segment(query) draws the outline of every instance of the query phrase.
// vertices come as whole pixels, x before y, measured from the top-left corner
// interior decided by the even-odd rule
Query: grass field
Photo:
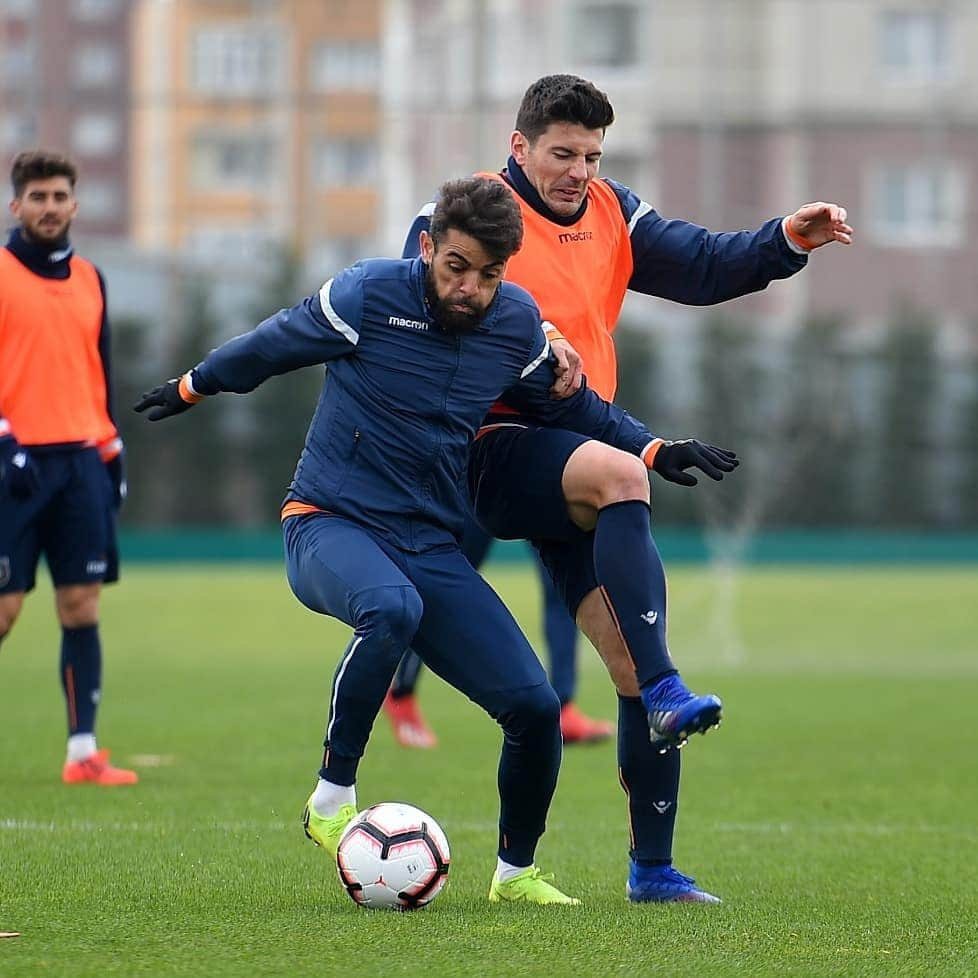
[[[346,630],[303,610],[290,596],[280,566],[132,568],[104,601],[103,637],[108,657],[99,741],[142,772],[138,788],[110,790],[60,785],[64,726],[50,590],[40,587],[0,654],[0,930],[23,934],[0,942],[0,976],[431,976],[813,976],[978,976],[978,733],[978,573],[975,568],[675,570],[670,574],[670,644],[690,683],[724,696],[724,727],[684,751],[684,786],[676,849],[676,865],[725,899],[722,906],[629,906],[623,898],[627,835],[613,745],[568,749],[539,863],[585,903],[579,908],[491,907],[485,899],[495,851],[497,729],[481,712],[428,673],[422,687],[430,719],[443,741],[433,754],[401,751],[383,722],[377,727],[361,772],[360,801],[406,800],[431,811],[445,827],[454,851],[449,887],[432,907],[412,915],[360,911],[340,889],[332,865],[303,837],[298,815],[315,779],[332,669],[346,641]],[[489,575],[539,647],[537,592],[528,570],[496,567]],[[597,715],[613,716],[615,698],[594,653],[583,648],[581,704]]]

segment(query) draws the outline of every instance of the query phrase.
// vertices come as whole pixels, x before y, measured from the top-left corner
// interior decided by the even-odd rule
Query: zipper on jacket
[[[429,481],[433,476],[436,465],[440,458],[442,450],[442,436],[436,427],[434,434],[434,442],[424,469],[419,471],[420,481],[420,513],[425,519],[429,515],[432,487]],[[453,340],[455,359],[449,376],[441,392],[440,421],[444,421],[447,414],[447,402],[451,393],[459,371],[462,350],[460,337],[454,336]],[[417,544],[416,536],[417,520],[409,520],[409,534],[412,546],[416,552]]]

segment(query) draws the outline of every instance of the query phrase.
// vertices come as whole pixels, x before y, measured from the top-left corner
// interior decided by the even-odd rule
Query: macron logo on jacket
[[[582,230],[571,232],[565,232],[557,234],[558,240],[561,244],[573,242],[593,240],[594,235],[593,231],[588,230]]]
[[[388,325],[406,328],[421,331],[428,331],[429,327],[428,323],[421,321],[404,318],[392,315],[388,317]]]

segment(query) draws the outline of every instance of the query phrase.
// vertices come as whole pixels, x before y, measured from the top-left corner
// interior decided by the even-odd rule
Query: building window
[[[310,276],[314,278],[318,275],[324,279],[355,263],[366,255],[372,254],[375,250],[371,241],[367,238],[354,236],[339,236],[318,240],[310,249],[307,264]]]
[[[78,116],[72,126],[72,144],[75,151],[81,155],[96,156],[105,156],[116,151],[118,147],[120,131],[119,121],[115,116],[103,113],[86,113]]]
[[[375,185],[378,177],[379,165],[378,147],[375,140],[326,138],[316,142],[313,152],[313,179],[316,186],[322,187]]]
[[[953,247],[963,243],[966,209],[964,180],[961,171],[950,163],[893,164],[888,162],[872,169],[869,176],[869,213],[873,215],[873,236],[878,244],[888,247]]]
[[[613,180],[633,190],[636,194],[641,195],[641,175],[643,171],[643,159],[636,155],[628,154],[605,153],[601,159],[599,171],[601,177]]]
[[[116,182],[104,179],[87,179],[79,183],[76,193],[79,203],[79,218],[85,220],[103,222],[119,218],[121,200],[119,187]]]
[[[890,10],[881,15],[879,33],[880,60],[884,74],[892,81],[905,82],[929,82],[945,80],[950,76],[951,63],[950,48],[950,26],[947,12],[942,10]]]
[[[119,11],[120,0],[73,0],[73,12],[76,19],[80,21],[98,22],[108,20],[114,17]]]
[[[36,142],[37,136],[37,127],[33,119],[22,114],[11,112],[0,114],[0,149],[3,153],[12,154],[22,150]]]
[[[190,254],[207,263],[219,264],[266,260],[281,245],[281,241],[264,225],[244,225],[232,226],[222,225],[200,227],[190,230],[185,240],[185,247]]]
[[[197,189],[238,191],[243,190],[256,191],[267,187],[270,181],[276,180],[275,145],[271,137],[249,133],[231,133],[207,132],[199,135],[193,142],[191,163],[193,184]]]
[[[313,47],[310,62],[310,86],[319,91],[376,91],[380,83],[380,55],[376,44],[355,42],[337,43],[319,43]]]
[[[106,87],[118,79],[120,67],[119,52],[113,45],[106,43],[92,43],[78,46],[74,54],[74,74],[76,82],[82,87]]]
[[[280,88],[284,62],[281,38],[274,32],[252,26],[199,30],[194,37],[192,48],[192,84],[198,92],[209,95],[231,97],[244,97],[260,95]]]
[[[0,0],[0,17],[27,17],[35,12],[36,0]]]
[[[575,60],[583,65],[614,68],[626,68],[638,63],[639,11],[635,5],[622,3],[595,3],[578,5],[571,21],[572,52]]]
[[[0,81],[5,89],[16,90],[25,88],[29,82],[33,82],[34,49],[32,44],[28,41],[5,43],[0,44]]]

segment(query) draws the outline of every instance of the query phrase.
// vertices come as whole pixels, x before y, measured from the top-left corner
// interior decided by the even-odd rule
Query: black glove
[[[40,483],[37,471],[27,450],[23,448],[12,435],[0,439],[0,482],[13,497],[26,498],[40,490]]]
[[[735,453],[715,446],[705,444],[692,439],[677,441],[665,441],[659,448],[654,457],[652,466],[653,470],[666,480],[685,486],[695,486],[698,480],[684,470],[696,467],[712,479],[718,481],[723,478],[723,473],[733,471],[740,463]]]
[[[127,484],[125,472],[124,451],[120,451],[117,455],[105,463],[107,472],[112,486],[114,507],[118,512],[127,495]]]
[[[158,421],[184,412],[192,407],[194,402],[184,400],[180,393],[180,378],[174,378],[144,394],[134,407],[134,411],[140,413],[150,408],[156,408],[148,414],[149,421]]]

